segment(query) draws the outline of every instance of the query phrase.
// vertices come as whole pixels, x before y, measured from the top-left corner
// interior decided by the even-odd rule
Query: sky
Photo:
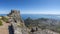
[[[20,10],[20,13],[23,14],[56,14],[60,15],[60,0],[0,0],[0,14],[7,14],[12,10],[10,9]]]

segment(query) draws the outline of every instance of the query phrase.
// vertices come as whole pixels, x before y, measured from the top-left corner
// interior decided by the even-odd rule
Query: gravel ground
[[[7,23],[6,23],[3,21],[2,20],[3,24],[4,25],[0,26],[0,34],[9,34],[8,26],[11,24]]]

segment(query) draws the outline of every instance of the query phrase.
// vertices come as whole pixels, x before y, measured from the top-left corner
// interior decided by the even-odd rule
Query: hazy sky
[[[11,9],[16,9],[21,11],[21,14],[60,14],[60,0],[0,0],[0,14],[5,14],[9,13]]]

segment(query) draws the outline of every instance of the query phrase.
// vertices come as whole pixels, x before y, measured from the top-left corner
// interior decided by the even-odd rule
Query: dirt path
[[[3,26],[0,26],[0,34],[9,34],[8,26],[11,25],[9,23],[5,23],[5,22],[1,20],[3,22]]]

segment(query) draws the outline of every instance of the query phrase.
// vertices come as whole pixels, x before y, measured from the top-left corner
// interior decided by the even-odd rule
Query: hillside
[[[38,27],[44,30],[44,29],[48,29],[53,31],[58,32],[60,33],[60,20],[51,19],[45,18],[32,19],[30,17],[25,20],[23,21],[25,21],[25,25],[30,28],[31,27],[35,27],[33,26]]]

